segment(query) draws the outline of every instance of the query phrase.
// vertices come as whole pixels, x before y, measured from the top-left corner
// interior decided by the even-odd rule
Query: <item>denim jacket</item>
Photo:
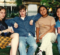
[[[15,33],[19,33],[19,36],[28,36],[28,32],[29,33],[33,36],[35,36],[35,23],[41,16],[39,13],[35,16],[26,16],[24,20],[21,19],[21,17],[16,17],[12,19],[6,20],[6,22],[8,26],[12,26],[14,30]],[[14,25],[15,21],[18,25],[18,28],[14,28]],[[30,25],[29,23],[31,19],[32,20],[34,21],[33,24],[34,25]]]

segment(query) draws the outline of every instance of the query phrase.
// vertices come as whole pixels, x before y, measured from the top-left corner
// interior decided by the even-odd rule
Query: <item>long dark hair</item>
[[[3,8],[5,11],[6,13],[6,8],[5,7],[1,7],[0,5],[0,12]],[[3,20],[1,21],[5,21],[6,17],[6,15]]]
[[[58,20],[57,11],[60,7],[60,6],[58,7],[56,7],[56,16],[55,20],[57,21]]]
[[[7,29],[8,27],[6,23],[5,24],[6,14],[4,18],[1,22],[2,22],[2,24],[6,26]],[[4,7],[0,7],[0,12],[3,8],[5,11],[6,13],[6,8]]]
[[[38,9],[38,13],[40,13],[40,8],[42,7],[46,8],[47,12],[48,15],[48,10],[46,6],[42,5],[40,5]]]

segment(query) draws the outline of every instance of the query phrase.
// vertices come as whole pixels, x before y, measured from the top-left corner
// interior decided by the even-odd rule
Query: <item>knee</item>
[[[37,48],[37,44],[33,44],[32,47],[35,51]]]
[[[9,37],[19,39],[19,34],[18,33],[14,33]]]
[[[23,46],[24,46],[22,42],[19,43],[19,48],[23,48]]]
[[[15,36],[19,36],[19,34],[18,33],[14,33]]]
[[[53,34],[51,33],[47,33],[48,36],[51,36]]]
[[[52,48],[52,43],[50,42],[48,46],[50,47],[48,48]]]
[[[18,48],[20,52],[22,50],[22,46],[23,46],[22,42],[19,42],[19,48]]]
[[[19,38],[19,34],[18,33],[14,33],[13,36],[17,38]]]

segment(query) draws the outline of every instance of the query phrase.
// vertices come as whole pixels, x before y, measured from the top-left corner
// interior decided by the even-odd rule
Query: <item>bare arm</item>
[[[39,38],[39,29],[40,28],[36,27],[36,34],[38,40]]]
[[[14,31],[10,28],[2,31],[0,31],[0,35],[3,31],[4,33],[9,32],[13,33]]]
[[[39,29],[40,28],[36,27],[36,38],[37,38],[36,42],[39,42]]]

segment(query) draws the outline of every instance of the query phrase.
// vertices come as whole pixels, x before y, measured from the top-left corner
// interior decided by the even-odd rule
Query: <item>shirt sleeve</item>
[[[37,20],[36,25],[36,27],[40,28],[39,27],[39,22]]]
[[[51,22],[51,26],[56,24],[55,21],[55,20],[52,16]]]
[[[14,25],[15,21],[14,22],[14,17],[13,19],[9,19],[5,21],[8,26],[10,26]]]

